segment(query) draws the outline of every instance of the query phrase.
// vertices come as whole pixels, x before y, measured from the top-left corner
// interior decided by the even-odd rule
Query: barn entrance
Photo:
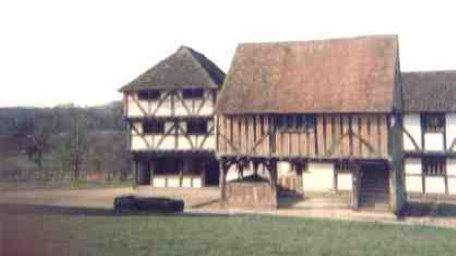
[[[382,162],[371,162],[373,163],[362,164],[361,167],[360,199],[360,204],[358,205],[362,208],[368,208],[378,210],[388,210],[389,206],[389,172],[386,163]]]

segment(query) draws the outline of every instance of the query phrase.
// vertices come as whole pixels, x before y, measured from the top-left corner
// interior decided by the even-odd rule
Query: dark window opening
[[[149,90],[145,91],[139,91],[138,94],[138,99],[141,100],[158,100],[160,98],[160,94],[161,95],[159,90]]]
[[[159,120],[147,120],[143,122],[143,133],[146,134],[160,134],[164,133],[164,122]]]
[[[438,132],[443,132],[444,130],[445,122],[445,118],[444,114],[423,114],[422,116],[423,122],[423,126],[424,132],[429,132],[433,133]]]
[[[182,95],[183,99],[190,99],[203,98],[204,92],[204,90],[200,88],[194,88],[190,89],[185,89],[182,91]]]
[[[429,176],[442,176],[446,174],[446,161],[445,157],[424,157],[422,160],[422,166],[424,175]]]
[[[342,161],[337,161],[335,164],[335,169],[337,173],[348,173],[352,172],[350,170],[349,162],[345,160],[340,160]]]
[[[157,161],[156,162],[156,167],[154,171],[155,176],[156,175],[175,175],[179,174],[180,168],[180,161],[177,159],[171,157],[169,158],[162,158]]]
[[[187,134],[207,134],[208,130],[207,125],[208,127],[207,120],[189,120],[187,123]]]
[[[302,132],[311,131],[314,129],[315,125],[315,115],[280,115],[282,116],[277,116],[275,124],[279,132]]]

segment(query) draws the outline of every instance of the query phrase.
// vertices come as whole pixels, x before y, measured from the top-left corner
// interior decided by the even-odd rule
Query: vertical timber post
[[[134,162],[134,186],[137,186],[138,184],[138,170],[139,164],[137,159],[135,159]]]
[[[352,173],[352,190],[351,203],[351,207],[354,211],[355,210],[359,209],[360,198],[361,182],[361,171],[359,165],[351,163],[350,165]]]
[[[219,182],[221,194],[221,202],[223,206],[225,204],[226,196],[226,165],[225,161],[221,159],[219,162],[220,173]]]
[[[275,160],[271,160],[269,164],[270,178],[271,183],[271,187],[273,194],[273,201],[271,207],[273,208],[277,208],[278,195],[277,190],[277,161]]]
[[[155,168],[156,164],[155,164],[154,160],[149,160],[149,164],[150,178],[150,185],[153,186],[154,184],[154,178]]]

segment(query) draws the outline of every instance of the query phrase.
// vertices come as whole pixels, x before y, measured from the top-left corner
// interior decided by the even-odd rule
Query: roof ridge
[[[203,54],[197,51],[190,47],[186,46],[180,46],[185,48],[192,56],[193,60],[195,60],[200,67],[205,71],[205,73],[208,77],[213,83],[215,85],[219,87],[223,84],[223,78],[222,81],[216,81],[215,77],[213,76],[217,74],[212,74],[210,68],[214,68],[215,69],[219,72],[223,73],[223,71],[213,62],[209,59]],[[208,67],[207,65],[211,65],[213,67]]]
[[[375,34],[373,35],[358,36],[350,37],[326,38],[310,40],[290,41],[283,41],[261,42],[244,42],[238,43],[238,46],[247,45],[264,45],[285,44],[292,44],[311,43],[315,43],[333,41],[348,41],[364,39],[387,38],[398,38],[398,34]]]
[[[216,80],[215,82],[212,76],[211,76],[206,68],[195,55],[196,51],[189,47],[183,46],[180,47],[186,47],[182,49],[184,49],[192,56],[192,60],[195,61],[198,66],[202,68],[201,69],[205,71],[204,73],[207,78],[209,78],[209,80],[213,82],[213,84],[218,86],[216,82]]]

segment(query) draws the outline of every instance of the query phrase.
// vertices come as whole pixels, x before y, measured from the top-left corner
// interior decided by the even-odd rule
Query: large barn
[[[216,106],[218,143],[217,148],[221,169],[222,198],[227,203],[242,204],[242,200],[250,201],[257,197],[260,205],[275,207],[281,166],[290,166],[299,178],[302,192],[349,190],[351,194],[346,203],[354,209],[379,205],[384,205],[395,212],[399,212],[405,201],[405,196],[400,147],[402,143],[400,115],[402,105],[398,40],[397,36],[369,36],[355,38],[300,42],[270,43],[248,43],[239,45]],[[242,181],[235,185],[226,183],[226,175],[234,169],[242,172],[246,169],[253,169],[254,175],[258,175],[258,168],[266,168],[270,186],[266,199],[255,194],[255,190],[251,190],[252,196],[239,195],[234,187],[242,187]]]

